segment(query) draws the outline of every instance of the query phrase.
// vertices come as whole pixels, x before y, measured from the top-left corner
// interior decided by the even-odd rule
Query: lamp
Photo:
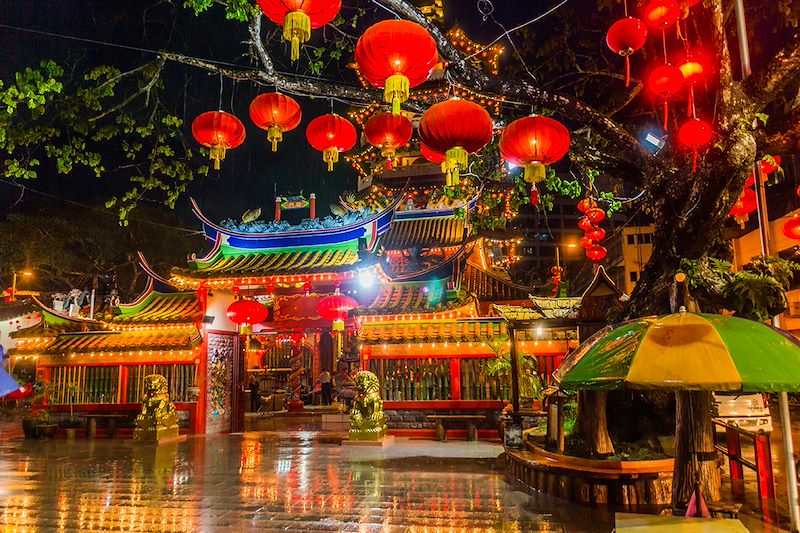
[[[13,271],[12,284],[9,302],[16,302],[16,296],[15,298],[16,293],[17,277],[19,275],[23,277],[29,277],[34,275],[31,271],[24,270],[26,271]]]

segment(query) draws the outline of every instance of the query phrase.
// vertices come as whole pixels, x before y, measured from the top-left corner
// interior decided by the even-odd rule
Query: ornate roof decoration
[[[462,294],[457,294],[447,290],[447,279],[428,282],[400,283],[388,283],[382,284],[373,302],[369,305],[354,310],[351,315],[362,317],[374,317],[390,315],[394,317],[405,315],[416,316],[438,314],[452,318],[460,316],[473,316],[478,313],[474,302]]]
[[[459,246],[464,243],[467,233],[464,220],[451,217],[437,217],[420,219],[396,220],[391,226],[390,230],[382,236],[380,243],[385,250],[405,250],[413,247],[426,248],[439,248],[449,246]]]
[[[117,331],[74,333],[63,333],[54,338],[50,337],[24,338],[18,340],[17,348],[11,350],[12,355],[26,355],[30,354],[47,355],[98,354],[108,352],[147,352],[169,350],[189,350],[201,341],[199,333],[193,328],[187,327],[179,330],[139,331]]]
[[[417,342],[429,343],[434,342],[470,343],[477,342],[495,343],[499,342],[503,343],[508,340],[507,323],[501,319],[464,319],[450,320],[416,321],[368,323],[364,324],[359,333],[359,341],[367,345],[382,344],[397,344]]]
[[[557,298],[536,297],[531,296],[532,307],[527,307],[512,305],[493,304],[492,308],[495,313],[507,320],[513,322],[548,320],[577,320],[581,301],[581,297]]]
[[[121,304],[108,309],[106,313],[98,314],[98,319],[112,325],[110,327],[158,324],[179,324],[190,325],[203,319],[196,292],[165,293],[153,291],[152,280],[145,291],[133,302],[129,304]]]

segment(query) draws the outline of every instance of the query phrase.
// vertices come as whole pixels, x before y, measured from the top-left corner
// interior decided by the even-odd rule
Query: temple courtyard
[[[311,417],[294,421],[250,418],[245,433],[188,438],[185,442],[163,446],[131,445],[123,436],[115,439],[23,440],[18,424],[0,425],[0,526],[3,531],[275,531],[540,531],[587,532],[612,531],[614,512],[586,508],[526,489],[506,476],[500,443],[403,439],[386,448],[340,446],[344,433],[321,429],[321,424]],[[745,511],[739,517],[751,531],[782,531],[763,523],[755,512]]]

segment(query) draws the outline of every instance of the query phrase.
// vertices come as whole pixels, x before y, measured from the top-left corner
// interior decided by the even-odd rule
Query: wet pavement
[[[498,444],[401,440],[388,449],[340,447],[341,434],[284,427],[265,430],[241,434],[192,438],[182,443],[159,447],[133,446],[120,439],[27,441],[0,431],[0,528],[4,531],[111,531],[390,531],[557,531],[584,532],[611,531],[611,519],[586,509],[542,495],[529,495],[507,482],[497,458],[503,451]]]
[[[300,422],[251,418],[249,433],[191,438],[185,442],[159,447],[132,445],[121,439],[24,441],[16,426],[0,426],[0,531],[362,531],[413,532],[478,531],[515,532],[530,531],[597,532],[612,531],[613,514],[580,506],[537,493],[530,493],[504,476],[500,444],[399,439],[389,448],[341,447],[342,433],[321,430],[319,423],[308,419]]]

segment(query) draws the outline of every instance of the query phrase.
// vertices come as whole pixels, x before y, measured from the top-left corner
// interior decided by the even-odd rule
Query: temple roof
[[[202,339],[194,328],[188,326],[184,328],[165,331],[117,331],[74,333],[64,333],[54,337],[23,338],[18,340],[17,347],[10,352],[15,355],[35,354],[40,355],[60,355],[126,351],[189,350]]]
[[[151,283],[143,294],[133,302],[129,304],[121,304],[110,309],[105,313],[98,315],[98,319],[108,323],[113,327],[117,325],[127,326],[131,325],[164,324],[191,324],[202,319],[200,306],[195,292],[165,293],[154,291]]]
[[[359,333],[359,340],[366,344],[382,344],[420,342],[484,342],[491,343],[508,341],[507,323],[500,318],[493,319],[467,319],[410,321],[394,322],[376,322],[364,324]]]
[[[471,262],[468,262],[464,274],[462,281],[462,287],[467,291],[473,294],[481,301],[496,301],[523,300],[528,298],[531,290],[530,288],[514,284],[506,272],[502,271],[491,272],[483,269]]]
[[[403,250],[413,247],[427,248],[453,246],[463,244],[467,234],[464,221],[453,217],[437,217],[406,220],[397,220],[393,222],[389,230],[381,239],[382,246],[388,250]]]
[[[262,278],[279,275],[327,274],[353,270],[362,263],[357,249],[351,247],[345,248],[329,248],[262,253],[253,253],[231,256],[226,256],[221,253],[211,260],[192,263],[190,268],[173,269],[170,281],[179,287],[197,287],[202,280],[221,278]]]
[[[465,315],[470,312],[475,313],[474,303],[460,295],[446,289],[447,280],[436,280],[429,282],[399,283],[386,283],[382,284],[373,302],[368,306],[359,308],[352,313],[356,315],[376,315],[424,314],[461,309]]]
[[[531,301],[532,305],[528,307],[512,305],[506,305],[494,304],[492,307],[493,311],[504,318],[509,321],[565,320],[576,320],[578,312],[580,308],[581,301],[580,297],[557,298],[537,297],[532,296]]]

